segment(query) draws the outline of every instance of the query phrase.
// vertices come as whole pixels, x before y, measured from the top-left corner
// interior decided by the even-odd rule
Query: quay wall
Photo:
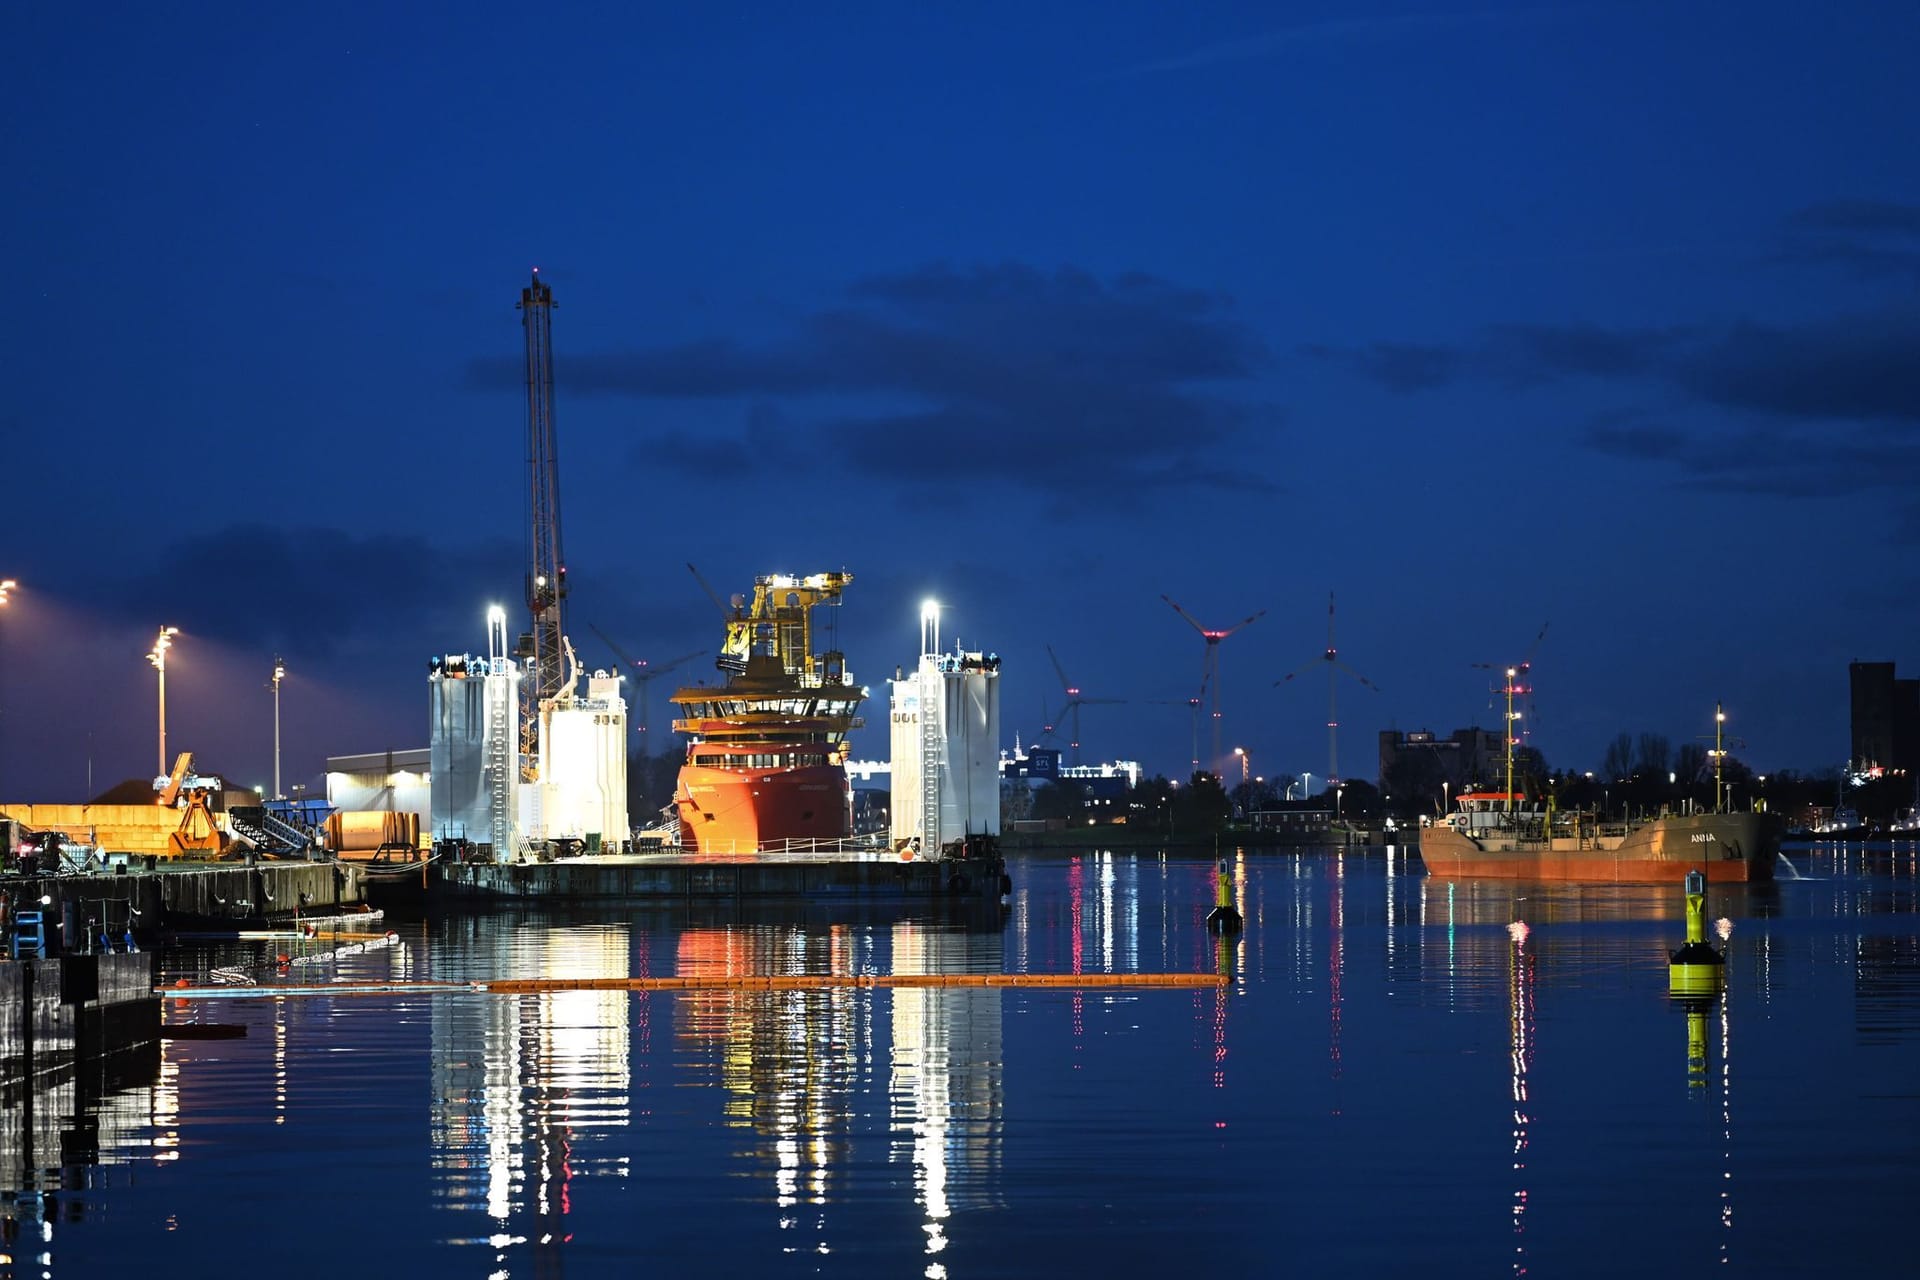
[[[153,955],[145,952],[85,955],[0,962],[0,1088],[10,1089],[72,1072],[78,1064],[92,1063],[158,1044],[161,1019],[160,1001],[153,987]]]
[[[56,949],[55,938],[66,951],[85,949],[85,938],[93,934],[93,949],[101,949],[101,932],[116,946],[127,931],[143,941],[170,927],[188,924],[243,924],[290,920],[297,914],[324,914],[365,904],[364,871],[358,866],[333,862],[187,863],[172,862],[153,870],[132,867],[82,874],[14,876],[0,877],[0,896],[5,898],[8,920],[17,910],[41,910],[51,951]]]

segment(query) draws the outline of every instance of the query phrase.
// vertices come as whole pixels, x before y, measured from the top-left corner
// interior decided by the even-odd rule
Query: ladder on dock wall
[[[940,849],[941,819],[941,770],[944,763],[944,743],[943,716],[944,682],[936,678],[930,683],[927,672],[923,667],[920,680],[922,803],[920,847],[924,857],[937,857]]]

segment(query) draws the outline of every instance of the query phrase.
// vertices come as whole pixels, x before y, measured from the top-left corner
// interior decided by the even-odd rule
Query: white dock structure
[[[921,655],[913,673],[891,680],[891,837],[895,847],[931,859],[964,844],[966,837],[1000,834],[999,742],[999,659],[997,654],[965,651],[957,645],[952,653],[940,652],[938,604],[929,600],[921,611]]]

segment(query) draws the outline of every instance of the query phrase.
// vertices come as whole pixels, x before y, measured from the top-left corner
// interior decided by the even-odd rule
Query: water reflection
[[[1888,1258],[1845,1224],[1897,1224],[1911,1170],[1911,1066],[1920,1031],[1920,883],[1903,853],[1868,875],[1835,873],[1844,850],[1808,860],[1803,881],[1711,888],[1709,916],[1732,918],[1726,992],[1698,1009],[1668,998],[1665,959],[1682,934],[1678,888],[1429,882],[1406,850],[1225,851],[1223,861],[1244,934],[1210,937],[1215,859],[1095,850],[1024,860],[1006,916],[654,911],[459,917],[408,933],[408,947],[358,958],[342,976],[438,978],[932,974],[1130,969],[1227,972],[1230,984],[1191,992],[831,988],[287,998],[173,1005],[168,1016],[247,1022],[249,1037],[221,1045],[169,1044],[151,1079],[107,1098],[56,1093],[31,1120],[14,1104],[0,1118],[12,1186],[42,1197],[8,1227],[23,1259],[64,1232],[74,1275],[138,1261],[160,1240],[185,1274],[232,1255],[236,1197],[283,1223],[320,1163],[327,1188],[354,1187],[354,1231],[397,1268],[500,1278],[710,1267],[756,1274],[779,1267],[961,1280],[1020,1267],[1137,1273],[1226,1268],[1284,1247],[1302,1274],[1390,1274],[1444,1256],[1463,1274],[1587,1273],[1592,1240],[1605,1233],[1619,1266],[1658,1274],[1718,1258],[1746,1274],[1815,1273],[1819,1240],[1848,1242],[1830,1263]],[[1737,1137],[1731,1025],[1743,1027]],[[1166,1221],[1205,1225],[1167,1244]],[[294,1189],[263,1193],[263,1173]]]
[[[161,1087],[162,1063],[159,1046],[150,1044],[103,1061],[67,1062],[0,1090],[0,1232],[0,1274],[26,1274],[53,1275],[58,1231],[86,1221],[97,1210],[99,1194],[113,1184],[111,1170],[134,1162],[159,1147],[153,1136],[161,1131],[168,1092]]]
[[[488,1230],[460,1239],[493,1249],[499,1280],[511,1274],[509,1250],[528,1246],[537,1272],[552,1272],[559,1249],[569,1241],[572,1182],[583,1175],[626,1176],[629,1157],[616,1147],[601,1155],[595,1147],[606,1131],[629,1124],[631,1088],[628,993],[574,990],[438,1001],[431,1005],[432,1048],[430,1130],[437,1197],[449,1210],[484,1213]],[[624,976],[630,972],[628,930],[622,925],[555,928],[474,928],[461,967],[488,961],[498,975],[573,978]]]

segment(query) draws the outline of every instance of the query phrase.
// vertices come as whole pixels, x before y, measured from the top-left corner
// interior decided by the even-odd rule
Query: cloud
[[[1783,326],[1740,324],[1722,328],[1606,329],[1597,327],[1512,324],[1485,327],[1474,341],[1454,347],[1380,343],[1357,349],[1307,348],[1307,354],[1339,361],[1388,390],[1407,395],[1465,381],[1494,381],[1517,387],[1534,387],[1580,378],[1618,383],[1647,382],[1673,389],[1699,404],[1798,421],[1869,421],[1920,422],[1920,308],[1902,307]]]
[[[230,525],[149,548],[112,566],[94,595],[131,618],[174,620],[197,634],[246,647],[323,657],[372,634],[409,634],[447,618],[466,633],[476,600],[498,599],[502,586],[520,582],[515,549],[501,542],[441,547],[409,535],[358,535],[332,527],[289,528],[250,523]],[[181,594],[182,577],[220,583],[218,595]]]
[[[1920,443],[1898,429],[1869,428],[1841,438],[1817,427],[1756,423],[1729,433],[1690,431],[1631,413],[1605,415],[1588,424],[1582,434],[1585,445],[1610,457],[1667,466],[1692,487],[1780,498],[1833,498],[1873,491],[1890,491],[1904,496],[1920,484]],[[1920,509],[1909,503],[1902,521],[1914,534],[1920,534]]]
[[[1791,228],[1841,232],[1892,233],[1920,237],[1920,206],[1881,201],[1836,199],[1808,205],[1789,217],[1788,224]]]
[[[1541,11],[1508,9],[1425,14],[1386,15],[1318,21],[1271,29],[1237,39],[1219,42],[1173,57],[1154,61],[1113,73],[1110,78],[1198,69],[1236,62],[1268,58],[1307,48],[1375,42],[1401,37],[1425,35],[1437,31],[1537,16]]]
[[[645,444],[649,460],[691,473],[722,466],[735,475],[805,466],[830,454],[859,475],[896,481],[928,479],[934,460],[942,473],[1020,484],[1062,497],[1090,496],[1090,485],[1144,492],[1170,485],[1264,489],[1265,479],[1213,462],[1238,438],[1278,417],[1272,407],[1224,396],[1216,386],[1250,379],[1265,360],[1265,349],[1233,318],[1227,298],[1136,273],[1104,279],[1070,267],[1048,273],[1021,263],[963,269],[942,265],[856,280],[835,304],[800,319],[786,334],[757,344],[722,335],[668,346],[568,357],[555,363],[566,392],[670,400],[754,402],[739,433],[670,432]],[[488,387],[518,386],[521,373],[511,361],[479,360],[470,365],[469,380]]]
[[[1920,283],[1920,206],[1872,200],[1831,200],[1806,206],[1788,218],[1785,240],[1775,260],[1787,264],[1839,269],[1867,282],[1892,279]]]

